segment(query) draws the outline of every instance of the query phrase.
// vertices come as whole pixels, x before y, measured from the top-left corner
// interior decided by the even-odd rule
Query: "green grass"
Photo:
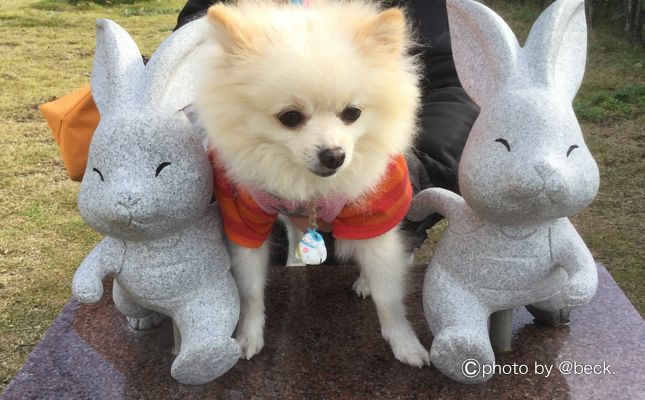
[[[172,29],[184,0],[119,1],[0,0],[0,54],[4,55],[0,69],[0,222],[0,391],[9,382],[69,297],[71,277],[76,267],[100,237],[83,223],[76,208],[78,184],[68,180],[55,143],[37,108],[38,104],[48,101],[87,84],[93,56],[95,18],[114,19],[132,34],[144,54],[149,55]],[[645,151],[645,117],[643,97],[645,51],[632,47],[610,29],[604,27],[590,36],[588,67],[584,82],[575,104],[588,144],[600,167],[601,187],[599,195],[591,206],[573,220],[597,259],[603,262],[640,312],[645,315],[645,254],[642,243],[642,233],[645,229]],[[520,8],[514,1],[488,0],[489,4],[510,21],[522,40],[539,11],[534,3],[527,1]],[[431,231],[431,239],[419,253],[419,259],[428,259],[443,224]]]
[[[128,17],[133,16],[149,16],[170,15],[177,16],[181,8],[182,2],[173,2],[176,4],[165,2],[137,1],[111,1],[113,2],[99,1],[90,2],[84,1],[42,0],[30,6],[32,9],[37,10],[48,11],[53,13],[60,12],[67,12],[90,11],[100,12],[106,10],[116,10],[118,14]]]
[[[637,83],[617,88],[603,89],[599,89],[583,96],[574,102],[574,109],[579,118],[597,123],[623,119],[633,119],[645,110],[645,85]]]

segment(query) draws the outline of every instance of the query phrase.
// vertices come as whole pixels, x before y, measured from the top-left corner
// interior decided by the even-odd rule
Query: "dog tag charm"
[[[314,229],[310,228],[302,237],[296,248],[295,255],[299,260],[308,265],[320,265],[326,260],[327,254],[326,247],[322,236]]]

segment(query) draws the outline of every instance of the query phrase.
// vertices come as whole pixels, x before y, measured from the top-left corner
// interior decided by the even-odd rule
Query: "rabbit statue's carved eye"
[[[502,138],[499,138],[494,141],[503,144],[510,153],[511,150],[510,145],[507,140],[506,140]]]
[[[163,162],[158,166],[156,170],[155,177],[156,177],[160,174],[163,169],[172,164],[169,162]]]
[[[93,168],[93,171],[97,173],[99,176],[101,181],[104,181],[104,178],[100,170],[96,169],[98,168]]]
[[[579,148],[579,146],[575,145],[571,145],[573,146],[570,146],[567,152],[567,157],[569,157],[569,156],[574,149]]]

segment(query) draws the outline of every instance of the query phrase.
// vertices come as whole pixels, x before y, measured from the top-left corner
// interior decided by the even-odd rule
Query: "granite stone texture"
[[[351,288],[358,274],[356,268],[333,266],[270,268],[267,293],[266,346],[251,361],[240,360],[233,368],[216,380],[204,386],[185,386],[174,381],[167,372],[174,359],[171,324],[166,320],[157,328],[147,331],[136,331],[130,328],[106,295],[99,304],[88,306],[70,301],[1,397],[5,400],[26,399],[354,399],[611,399],[645,399],[645,323],[604,268],[600,265],[598,294],[589,304],[572,310],[571,325],[552,329],[534,324],[526,311],[520,308],[514,313],[513,352],[497,356],[497,362],[510,373],[497,373],[488,382],[476,385],[463,385],[450,380],[433,367],[413,368],[396,361],[383,340],[372,300],[358,298]],[[424,345],[429,347],[432,340],[421,306],[422,283],[425,269],[417,266],[410,277],[411,291],[407,299],[410,320]],[[565,361],[585,365],[611,365],[605,374],[562,374],[557,366]],[[536,363],[553,368],[548,376],[534,372]]]
[[[224,242],[222,224],[215,205],[210,205],[213,188],[213,178],[203,135],[192,127],[190,111],[186,112],[192,98],[195,60],[191,56],[204,40],[205,20],[194,21],[169,36],[145,65],[136,44],[124,29],[110,20],[98,20],[97,25],[97,44],[91,81],[92,94],[100,113],[100,121],[90,144],[87,167],[80,187],[78,206],[83,219],[105,237],[82,262],[72,281],[72,294],[82,303],[96,303],[103,295],[102,278],[114,274],[112,297],[117,309],[125,315],[133,329],[149,329],[159,323],[164,316],[170,316],[176,329],[175,344],[178,355],[169,369],[172,377],[185,384],[203,384],[216,378],[232,367],[240,358],[240,346],[231,336],[238,321],[240,308],[238,292],[230,270],[230,258]]]
[[[415,197],[408,219],[422,219],[434,211],[446,217],[449,225],[437,246],[425,282],[423,301],[427,319],[435,337],[430,353],[431,362],[450,378],[466,383],[477,383],[491,378],[493,370],[471,375],[462,371],[462,363],[471,359],[483,365],[493,365],[495,358],[489,337],[488,317],[494,312],[530,304],[537,313],[559,314],[564,310],[586,304],[595,294],[598,279],[592,255],[567,217],[583,210],[595,197],[599,184],[598,168],[584,141],[571,104],[584,74],[586,50],[586,24],[583,0],[557,0],[542,13],[531,30],[524,47],[520,47],[508,25],[493,11],[473,0],[447,0],[453,54],[459,77],[467,92],[482,108],[465,145],[459,164],[459,186],[463,197],[441,188],[426,189]]]

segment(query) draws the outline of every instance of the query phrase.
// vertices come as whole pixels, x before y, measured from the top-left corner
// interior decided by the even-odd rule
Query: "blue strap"
[[[308,232],[315,241],[319,242],[323,241],[323,237],[314,229],[310,228],[308,228]]]

